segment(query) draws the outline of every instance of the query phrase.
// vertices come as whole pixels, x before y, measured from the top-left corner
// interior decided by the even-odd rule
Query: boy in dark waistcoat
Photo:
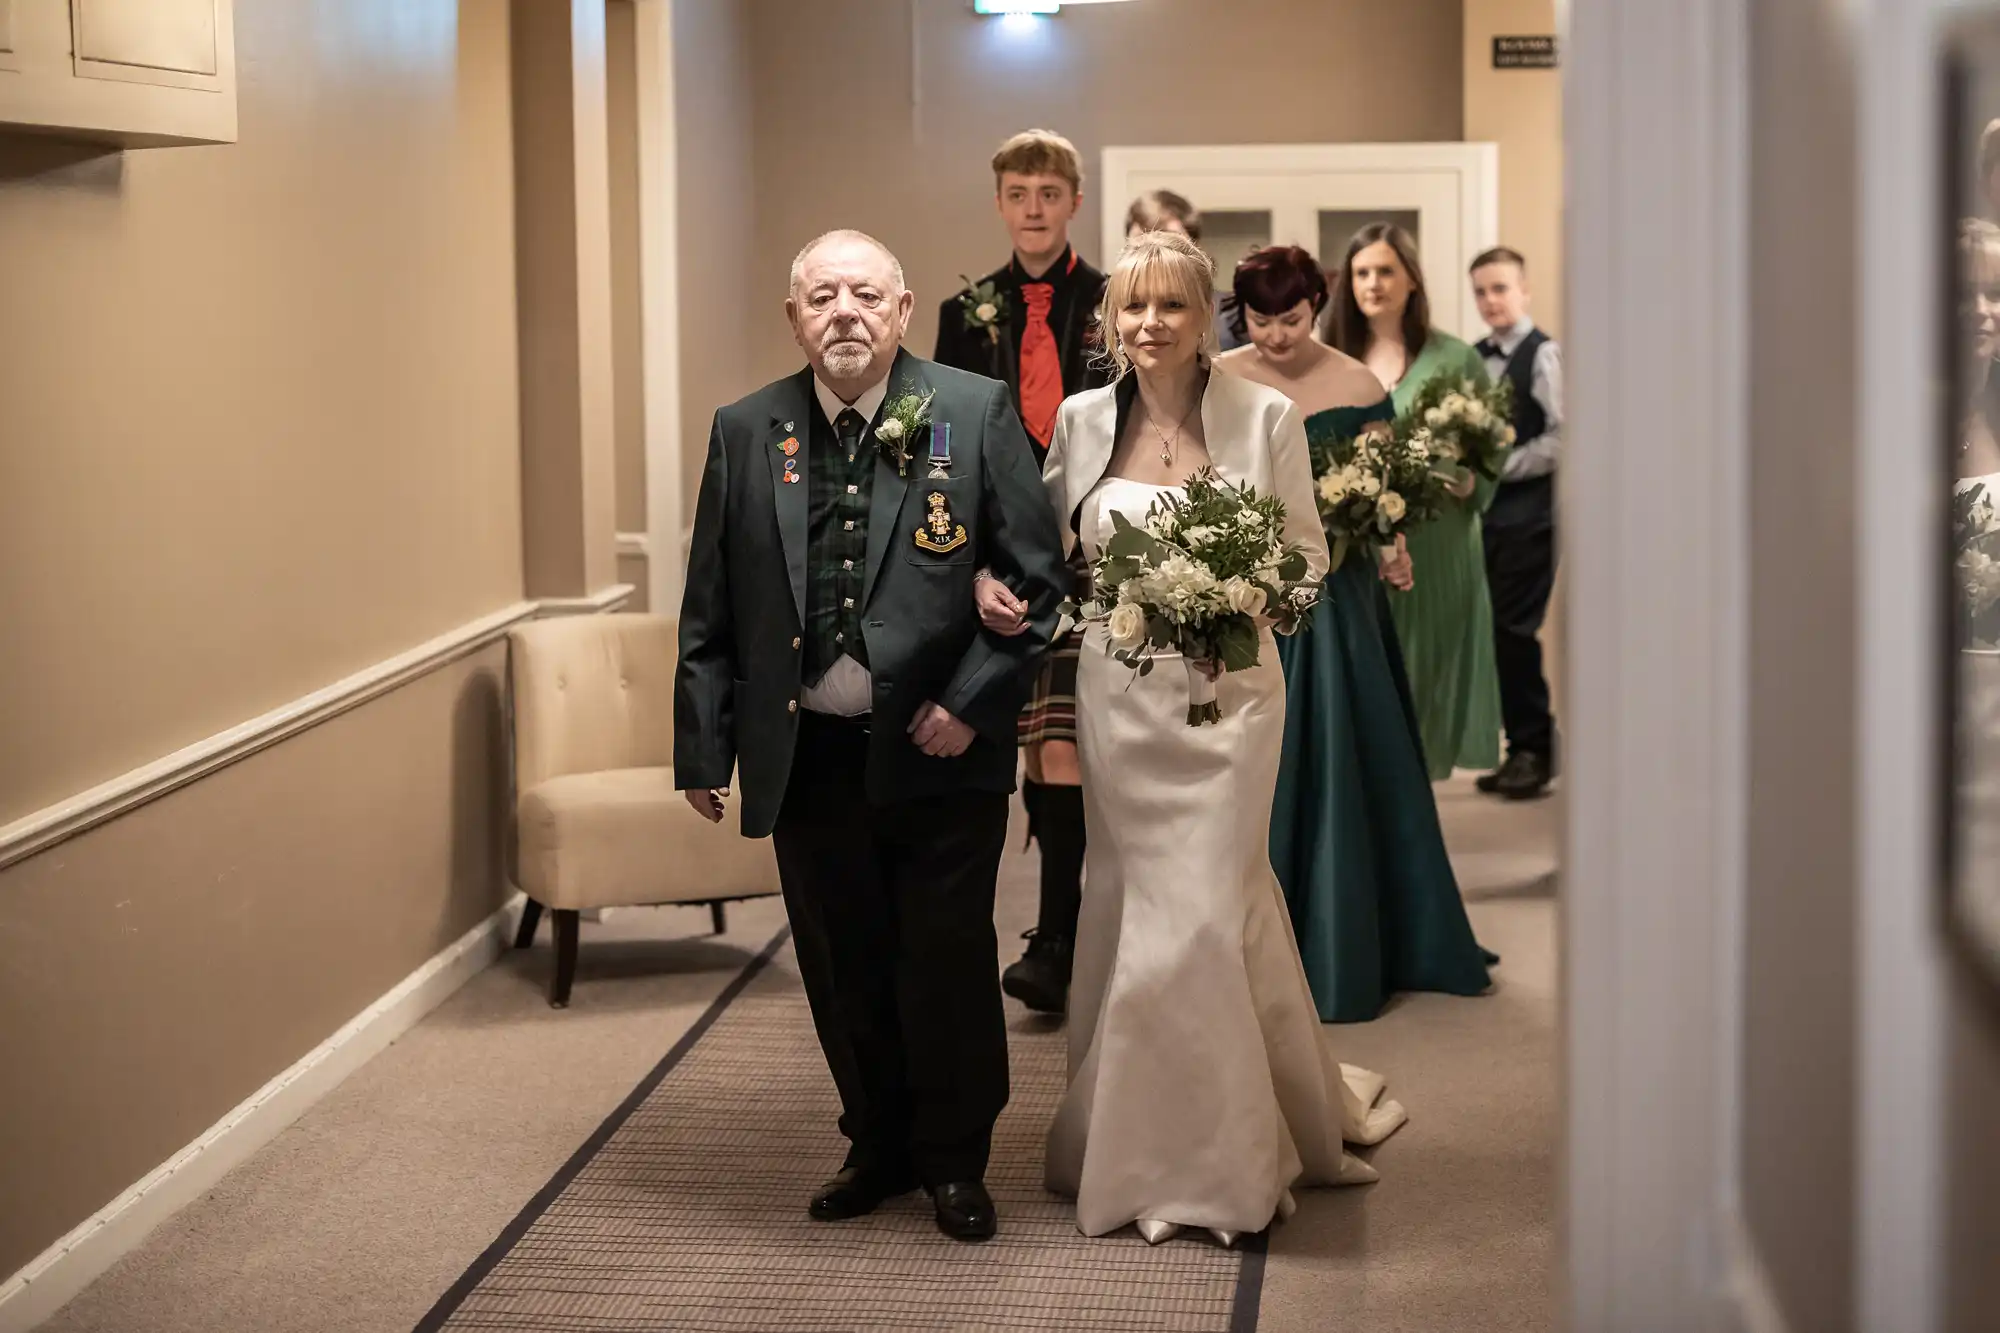
[[[1556,561],[1554,489],[1563,420],[1560,345],[1532,323],[1525,259],[1516,251],[1501,246],[1480,254],[1470,268],[1478,310],[1492,332],[1476,346],[1493,377],[1508,379],[1513,391],[1514,447],[1509,451],[1493,504],[1484,517],[1484,539],[1508,754],[1500,769],[1477,780],[1480,790],[1513,799],[1530,799],[1543,794],[1556,772],[1556,737],[1538,636],[1554,584]]]

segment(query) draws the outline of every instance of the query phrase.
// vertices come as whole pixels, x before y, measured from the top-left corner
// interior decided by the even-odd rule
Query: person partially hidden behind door
[[[1525,258],[1515,250],[1499,246],[1479,254],[1469,271],[1480,315],[1492,332],[1476,346],[1494,379],[1505,378],[1512,384],[1516,442],[1506,458],[1495,500],[1484,518],[1484,542],[1507,751],[1502,767],[1477,780],[1478,790],[1516,800],[1540,797],[1556,774],[1556,736],[1539,635],[1554,584],[1556,563],[1554,490],[1563,419],[1560,345],[1532,322]]]

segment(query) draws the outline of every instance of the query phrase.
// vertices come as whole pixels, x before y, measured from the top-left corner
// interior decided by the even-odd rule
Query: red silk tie
[[[1020,404],[1024,426],[1044,451],[1048,447],[1057,415],[1064,396],[1059,351],[1048,321],[1054,293],[1050,283],[1027,283],[1021,288],[1027,309],[1027,321],[1022,340],[1020,358]]]

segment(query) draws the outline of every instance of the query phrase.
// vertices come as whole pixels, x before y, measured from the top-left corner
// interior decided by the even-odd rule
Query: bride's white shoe
[[[1135,1222],[1136,1228],[1149,1244],[1157,1245],[1173,1238],[1180,1233],[1181,1227],[1174,1223],[1149,1219],[1140,1219]]]

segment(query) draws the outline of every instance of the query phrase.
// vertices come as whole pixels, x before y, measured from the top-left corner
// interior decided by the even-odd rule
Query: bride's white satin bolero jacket
[[[1285,509],[1284,540],[1305,550],[1313,578],[1325,575],[1331,558],[1316,506],[1316,491],[1302,414],[1281,392],[1225,372],[1211,371],[1201,406],[1202,428],[1213,467],[1223,479],[1281,499]],[[1119,384],[1071,396],[1061,406],[1044,468],[1044,481],[1061,525],[1066,557],[1081,539],[1076,526],[1079,506],[1104,477],[1116,442]]]

